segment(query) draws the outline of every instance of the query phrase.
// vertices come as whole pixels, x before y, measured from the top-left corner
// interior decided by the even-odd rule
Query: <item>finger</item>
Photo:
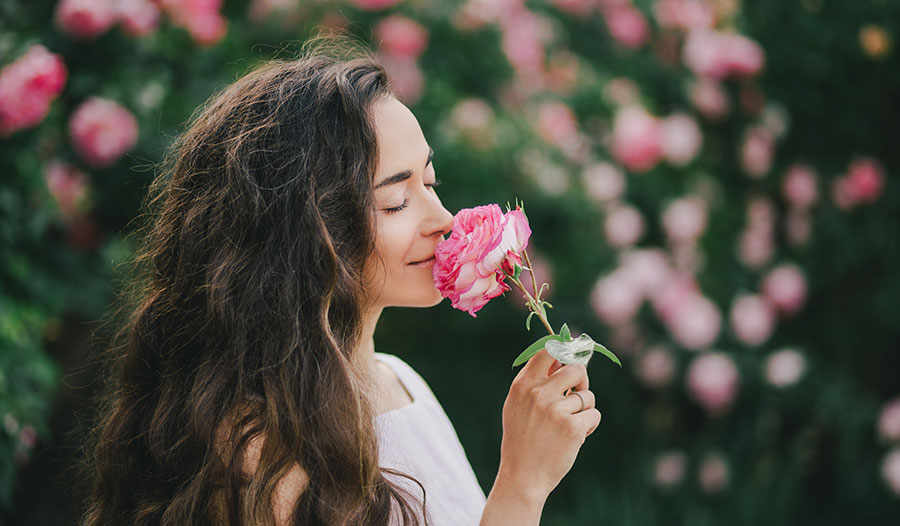
[[[584,426],[585,432],[585,437],[589,436],[599,425],[602,418],[600,411],[595,408],[590,408],[573,415],[573,418],[579,419],[579,422]]]
[[[529,359],[523,368],[523,374],[538,378],[544,378],[549,375],[548,370],[557,360],[544,349],[542,349]]]
[[[565,393],[568,389],[574,387],[576,391],[587,390],[589,386],[587,371],[585,365],[575,364],[565,364],[548,378],[548,383],[553,390],[557,390],[561,393]]]
[[[574,414],[595,407],[595,395],[589,390],[578,390],[576,395],[575,392],[570,393],[558,402],[562,410],[569,414]],[[582,409],[582,397],[584,401]]]

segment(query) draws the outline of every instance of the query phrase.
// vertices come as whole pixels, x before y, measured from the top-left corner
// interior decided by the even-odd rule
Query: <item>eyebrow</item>
[[[376,189],[393,184],[407,180],[412,176],[412,171],[408,169],[397,173],[384,179],[375,186]],[[429,145],[429,155],[425,167],[427,167],[432,161],[434,150]]]

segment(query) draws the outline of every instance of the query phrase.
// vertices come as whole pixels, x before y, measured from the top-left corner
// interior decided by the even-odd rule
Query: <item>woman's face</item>
[[[372,109],[378,146],[378,161],[374,181],[374,198],[376,209],[375,248],[383,264],[375,256],[366,264],[365,281],[373,296],[374,308],[393,306],[427,307],[435,305],[443,299],[434,285],[432,271],[435,247],[451,229],[453,216],[441,203],[433,186],[436,180],[431,158],[433,154],[416,119],[408,108],[395,98],[391,97],[374,103]],[[431,262],[421,265],[413,264],[430,258]]]

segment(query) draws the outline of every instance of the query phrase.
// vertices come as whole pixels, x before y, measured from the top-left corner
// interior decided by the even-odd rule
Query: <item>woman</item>
[[[448,419],[423,379],[398,357],[374,351],[373,334],[383,308],[391,306],[429,307],[441,302],[428,261],[453,219],[437,198],[431,151],[413,114],[393,96],[383,69],[371,55],[342,40],[325,37],[309,41],[300,60],[269,62],[219,92],[198,110],[186,132],[172,145],[166,169],[151,187],[146,237],[137,262],[140,287],[129,294],[128,320],[111,349],[116,366],[93,442],[93,487],[83,525],[285,524],[324,525],[452,524],[537,525],[545,498],[571,467],[580,446],[600,421],[584,366],[561,365],[542,351],[515,377],[504,407],[500,468],[486,500]],[[579,394],[563,395],[572,386]]]

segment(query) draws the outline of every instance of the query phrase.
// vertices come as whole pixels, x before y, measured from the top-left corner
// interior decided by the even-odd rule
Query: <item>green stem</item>
[[[546,314],[543,305],[539,305],[535,299],[531,295],[520,281],[512,276],[508,275],[516,286],[520,288],[526,297],[528,305],[532,311],[536,313],[545,327],[549,334],[556,334],[546,318]]]
[[[537,287],[532,265],[528,256],[527,249],[523,249],[523,255],[528,268],[532,283],[534,292],[536,299],[539,299],[540,294]]]

